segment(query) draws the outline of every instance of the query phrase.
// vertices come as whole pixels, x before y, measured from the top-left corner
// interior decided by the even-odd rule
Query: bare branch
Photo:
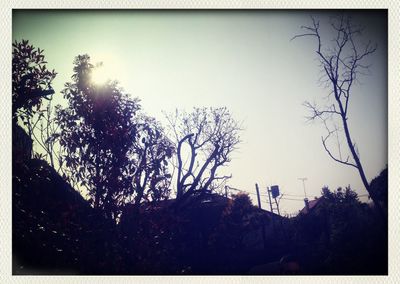
[[[236,149],[236,145],[240,142],[238,132],[241,130],[226,108],[219,108],[215,109],[211,108],[195,108],[193,112],[188,114],[184,112],[176,115],[176,123],[170,123],[170,126],[175,128],[172,132],[177,134],[177,156],[178,160],[177,175],[177,198],[190,195],[195,193],[208,191],[212,184],[217,180],[222,180],[227,177],[217,177],[217,169],[230,161],[230,153]],[[189,164],[187,168],[182,165],[182,155],[188,156]],[[190,150],[186,153],[182,147],[184,143]]]
[[[341,160],[333,156],[333,155],[328,148],[326,144],[327,139],[328,139],[331,134],[330,132],[325,138],[323,137],[321,137],[322,143],[324,147],[325,150],[328,154],[333,160],[342,164],[343,164],[357,168],[357,165],[356,165],[352,163],[348,162],[349,158],[349,156],[346,160],[346,161]]]
[[[314,33],[306,33],[304,34],[300,34],[292,37],[290,40],[291,41],[297,38],[308,36],[318,36]]]
[[[306,100],[303,104],[303,106],[304,106],[310,110],[311,114],[311,115],[307,117],[307,120],[311,121],[317,118],[324,118],[324,115],[341,115],[341,113],[336,110],[335,105],[333,105],[329,108],[323,110],[319,110],[314,102],[314,105],[307,101]]]

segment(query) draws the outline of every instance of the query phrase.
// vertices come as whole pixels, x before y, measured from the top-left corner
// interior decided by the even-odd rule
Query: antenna
[[[308,179],[305,177],[301,178],[298,178],[299,181],[300,179],[303,183],[303,187],[305,198],[307,198],[305,185],[305,181]]]

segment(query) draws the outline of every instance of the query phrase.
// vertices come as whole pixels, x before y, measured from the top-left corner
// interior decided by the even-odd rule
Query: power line
[[[282,197],[281,199],[283,200],[298,201],[304,202],[304,200],[300,199],[285,198]]]
[[[282,194],[282,197],[280,199],[286,200],[297,201],[303,201],[301,202],[305,201],[302,199],[288,198],[284,197],[285,195],[297,197],[301,197],[302,196],[298,196],[289,194]],[[250,192],[236,188],[230,187],[232,186],[227,186],[228,188],[232,190],[241,192],[256,196],[258,195],[255,193]],[[268,197],[268,195],[264,194],[260,194],[260,196],[264,197]],[[269,202],[262,200],[262,202],[267,203]]]
[[[305,196],[299,195],[297,195],[285,193],[283,195],[295,197],[299,197],[302,198]]]

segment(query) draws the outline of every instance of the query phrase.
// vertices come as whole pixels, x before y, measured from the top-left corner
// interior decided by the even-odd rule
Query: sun
[[[97,64],[92,70],[91,77],[91,81],[96,85],[103,85],[112,80],[115,76],[115,72],[110,67],[106,66],[103,64]]]
[[[111,81],[119,81],[121,73],[121,63],[120,59],[117,54],[118,53],[112,52],[107,52],[99,50],[93,50],[90,52],[91,56],[90,57],[92,62],[94,62],[94,66],[91,70],[91,82],[95,85],[100,86],[100,87],[105,85]]]

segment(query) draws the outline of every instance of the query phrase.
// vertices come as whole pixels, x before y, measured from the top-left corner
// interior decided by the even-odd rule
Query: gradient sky
[[[242,121],[245,129],[242,133],[240,149],[234,153],[232,163],[223,170],[233,175],[229,185],[252,193],[253,201],[256,181],[260,186],[262,193],[266,193],[266,187],[277,183],[284,194],[280,205],[282,213],[295,213],[305,205],[300,199],[304,194],[300,177],[307,177],[306,188],[308,197],[319,196],[324,184],[332,189],[349,185],[361,195],[367,194],[356,170],[337,163],[328,157],[321,143],[321,136],[325,134],[324,127],[318,123],[311,124],[306,122],[307,110],[301,105],[305,100],[317,101],[329,91],[318,84],[320,72],[315,51],[315,38],[305,38],[289,41],[293,36],[301,32],[300,26],[310,24],[310,14],[317,17],[325,24],[334,12],[305,11],[121,11],[13,10],[13,40],[27,39],[36,47],[44,49],[49,68],[54,68],[59,73],[54,83],[56,101],[62,103],[61,90],[72,74],[73,60],[76,55],[88,53],[95,62],[102,61],[106,70],[119,81],[125,91],[135,97],[139,97],[144,111],[166,124],[162,111],[171,112],[176,108],[189,110],[193,107],[212,106],[227,106],[237,120]],[[349,123],[353,139],[357,144],[368,180],[378,175],[388,162],[387,156],[387,20],[385,12],[366,11],[354,13],[353,20],[365,26],[363,41],[370,41],[378,43],[378,49],[369,60],[371,75],[360,78],[361,82],[353,90],[349,113]],[[268,209],[264,195],[262,207]],[[322,28],[327,40],[332,37]]]

